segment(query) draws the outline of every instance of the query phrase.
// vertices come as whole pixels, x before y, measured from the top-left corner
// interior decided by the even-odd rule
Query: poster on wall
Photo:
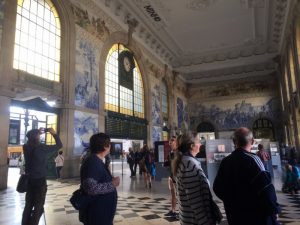
[[[75,111],[74,116],[74,155],[81,155],[86,147],[89,145],[89,140],[92,135],[98,132],[98,115],[79,111]]]
[[[159,162],[163,163],[165,159],[164,145],[159,145],[158,148],[158,162]]]

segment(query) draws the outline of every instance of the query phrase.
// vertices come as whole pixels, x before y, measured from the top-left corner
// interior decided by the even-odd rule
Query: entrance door
[[[120,159],[120,158],[122,154],[123,147],[123,143],[119,142],[111,142],[111,148],[110,153],[114,159]]]

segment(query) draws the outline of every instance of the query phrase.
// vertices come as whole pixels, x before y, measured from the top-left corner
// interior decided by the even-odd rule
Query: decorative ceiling
[[[282,44],[284,29],[291,4],[296,0],[183,0],[92,0],[97,4],[125,28],[128,21],[133,19],[138,22],[133,36],[148,49],[176,71],[180,72],[183,79],[188,83],[211,82],[217,80],[228,80],[250,76],[261,76],[271,74],[276,68],[273,59],[280,51]]]

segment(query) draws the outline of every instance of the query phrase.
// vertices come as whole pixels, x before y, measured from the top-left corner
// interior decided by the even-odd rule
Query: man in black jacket
[[[27,132],[26,136],[28,140],[26,144],[24,144],[23,149],[25,160],[25,174],[27,174],[29,178],[27,191],[25,199],[25,207],[23,212],[22,221],[22,225],[38,225],[40,218],[44,211],[43,205],[44,206],[47,189],[46,177],[47,171],[47,154],[53,152],[58,152],[59,149],[62,148],[62,143],[60,139],[56,133],[53,128],[44,129],[45,128],[34,129]],[[54,145],[47,145],[40,143],[40,135],[48,131],[53,137],[57,143]]]
[[[236,147],[234,152],[222,161],[218,172],[214,182],[213,189],[217,196],[223,201],[229,225],[271,225],[278,224],[277,220],[277,216],[280,210],[277,201],[276,193],[269,174],[265,169],[263,164],[257,155],[250,153],[250,151],[254,141],[252,133],[249,129],[243,127],[235,130],[233,140]]]

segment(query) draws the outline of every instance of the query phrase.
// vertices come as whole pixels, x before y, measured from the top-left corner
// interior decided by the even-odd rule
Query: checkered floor
[[[117,211],[114,224],[119,225],[123,225],[180,224],[177,220],[163,215],[168,212],[170,204],[166,180],[153,183],[153,187],[151,190],[143,188],[143,180],[141,176],[135,179],[122,179],[121,185],[117,192],[119,196],[118,201]],[[41,217],[40,225],[45,225],[44,219],[48,225],[77,225],[81,224],[78,220],[78,211],[74,210],[68,201],[72,192],[78,188],[78,180],[69,180],[64,182],[52,181],[48,181],[48,190],[45,207],[45,217]],[[20,225],[22,211],[24,206],[24,194],[18,194],[12,186],[8,189],[0,192],[0,225]],[[300,195],[292,196],[278,192],[278,200],[282,207],[282,213],[279,220],[283,225],[300,225]],[[222,203],[218,202],[222,212],[224,212]],[[221,225],[227,225],[225,218]]]

